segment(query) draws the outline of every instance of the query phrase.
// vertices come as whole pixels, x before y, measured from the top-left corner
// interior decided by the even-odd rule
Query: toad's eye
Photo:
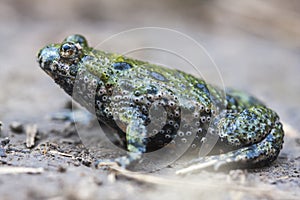
[[[77,45],[71,42],[67,42],[63,44],[62,45],[60,49],[60,56],[66,59],[73,59],[79,56],[79,55],[81,51],[80,45]]]

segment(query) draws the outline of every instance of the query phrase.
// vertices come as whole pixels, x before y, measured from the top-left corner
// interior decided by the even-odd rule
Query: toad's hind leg
[[[235,114],[226,114],[226,117],[222,119],[217,119],[216,123],[219,129],[216,134],[218,134],[220,141],[228,145],[232,146],[235,150],[223,154],[205,157],[196,159],[191,162],[192,165],[176,172],[179,174],[183,174],[190,173],[203,168],[212,167],[217,170],[222,166],[227,166],[231,168],[250,168],[267,165],[276,159],[282,147],[284,133],[278,115],[273,111],[263,106],[254,106]]]

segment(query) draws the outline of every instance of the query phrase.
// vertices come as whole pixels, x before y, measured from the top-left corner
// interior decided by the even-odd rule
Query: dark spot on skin
[[[93,59],[93,57],[91,56],[84,56],[82,59],[83,64],[85,62],[92,61]]]
[[[150,75],[157,80],[166,82],[167,80],[163,75],[157,72],[151,72]]]
[[[200,89],[200,90],[208,95],[210,95],[209,91],[206,86],[205,84],[198,83],[194,86],[199,89]]]
[[[147,94],[157,94],[158,90],[155,86],[151,85],[149,86],[151,87],[147,88]]]
[[[229,104],[233,105],[237,105],[236,99],[229,95],[226,95],[226,99]]]
[[[121,71],[126,70],[127,70],[133,67],[128,63],[126,62],[116,62],[118,63],[113,63],[113,68],[117,70],[123,70]]]
[[[179,85],[184,91],[186,89],[186,85],[180,83]]]

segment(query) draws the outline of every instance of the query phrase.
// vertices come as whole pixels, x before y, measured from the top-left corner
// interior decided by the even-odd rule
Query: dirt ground
[[[266,2],[257,0],[244,2],[232,0],[197,1],[193,0],[184,1],[174,0],[141,2],[137,0],[121,1],[98,1],[94,0],[82,1],[76,0],[58,1],[13,0],[0,2],[0,32],[2,48],[0,48],[0,120],[2,124],[0,135],[0,200],[25,199],[49,199],[53,200],[68,199],[197,199],[299,199],[300,193],[300,104],[300,86],[299,82],[300,64],[300,4],[296,1],[284,1],[274,0]],[[270,107],[277,111],[284,123],[285,135],[284,147],[276,161],[269,167],[251,170],[233,170],[224,172],[202,171],[198,173],[184,176],[177,176],[174,171],[181,166],[176,165],[145,174],[134,174],[127,172],[121,176],[106,169],[95,168],[95,153],[102,158],[114,158],[117,154],[110,143],[101,140],[97,149],[85,148],[76,130],[68,120],[54,120],[50,117],[69,108],[70,98],[39,68],[36,59],[37,50],[49,43],[58,42],[68,35],[78,33],[85,35],[93,47],[112,35],[128,29],[150,26],[169,28],[185,33],[203,45],[218,67],[225,85],[248,91],[262,100]],[[34,143],[28,139],[33,138],[26,134],[26,129],[33,124],[37,125],[37,132]],[[126,38],[123,42],[114,44],[121,47],[138,43],[136,38]],[[209,70],[203,69],[208,81],[217,82]],[[81,131],[89,133],[94,132],[94,127],[84,125]],[[139,39],[147,41],[147,35],[141,35]],[[18,126],[14,122],[19,122],[23,127]],[[33,128],[31,135],[36,133]]]

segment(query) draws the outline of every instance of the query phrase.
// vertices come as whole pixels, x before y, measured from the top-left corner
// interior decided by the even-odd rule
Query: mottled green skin
[[[62,44],[56,44],[48,45],[39,52],[38,59],[41,68],[49,75],[70,95],[83,106],[96,115],[100,122],[104,123],[116,130],[128,151],[132,152],[129,157],[118,160],[120,164],[126,166],[135,160],[139,159],[142,153],[154,151],[163,147],[170,143],[177,147],[188,144],[190,149],[198,150],[206,141],[207,135],[217,136],[217,142],[210,153],[212,155],[201,161],[202,162],[212,159],[217,159],[222,164],[238,164],[238,167],[253,167],[259,165],[265,165],[276,159],[282,147],[284,134],[278,115],[254,98],[241,92],[230,90],[225,93],[221,90],[206,83],[202,80],[184,72],[125,57],[121,55],[108,53],[88,47],[85,38],[79,35],[73,35],[66,38]]]

